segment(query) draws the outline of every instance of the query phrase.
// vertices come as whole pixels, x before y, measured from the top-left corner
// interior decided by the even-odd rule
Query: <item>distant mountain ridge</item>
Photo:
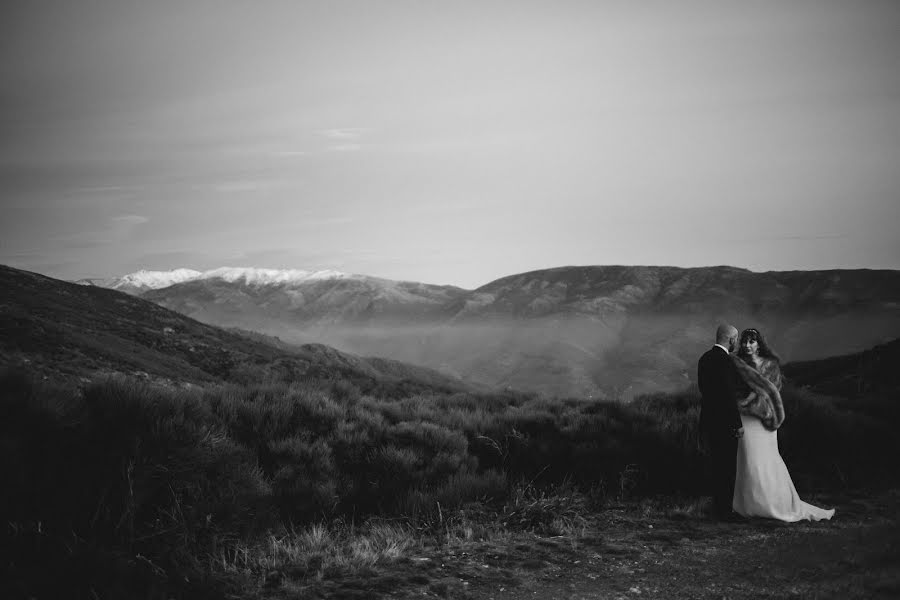
[[[57,379],[87,378],[97,374],[126,374],[172,385],[231,382],[244,383],[302,378],[325,381],[342,380],[354,383],[364,390],[402,387],[406,389],[458,391],[470,389],[457,381],[430,369],[378,358],[371,359],[341,352],[322,345],[291,346],[276,340],[273,344],[260,335],[247,336],[202,323],[143,299],[96,286],[79,285],[0,265],[0,366],[21,366],[37,374]]]
[[[887,270],[848,270],[756,272],[729,266],[693,268],[612,265],[560,267],[510,275],[473,290],[361,276],[261,280],[214,277],[200,278],[137,293],[142,297],[205,322],[275,335],[292,343],[322,343],[359,354],[386,357],[427,366],[478,383],[564,395],[598,395],[628,399],[639,393],[680,388],[694,379],[696,358],[712,341],[712,332],[719,321],[761,328],[786,360],[807,360],[861,351],[900,336],[900,272]]]
[[[115,289],[129,289],[133,288],[140,289],[158,289],[193,279],[201,276],[201,272],[190,269],[181,268],[170,271],[153,271],[141,270],[137,272],[126,275],[108,287]]]
[[[730,266],[690,268],[640,266],[596,266],[592,267],[563,267],[529,272],[505,277],[478,288],[474,293],[482,298],[479,310],[466,312],[497,312],[528,317],[557,312],[581,312],[593,314],[631,309],[658,310],[707,311],[711,308],[733,309],[838,310],[852,306],[888,306],[900,300],[900,272],[868,270],[791,271],[758,273]]]
[[[307,271],[294,269],[279,269],[236,267],[223,267],[201,272],[186,268],[181,268],[165,271],[141,270],[112,279],[82,279],[74,282],[84,284],[110,288],[133,294],[139,294],[148,290],[161,289],[173,285],[190,281],[218,279],[231,283],[241,281],[247,284],[260,286],[298,283],[329,279],[358,278],[358,276],[332,270]]]

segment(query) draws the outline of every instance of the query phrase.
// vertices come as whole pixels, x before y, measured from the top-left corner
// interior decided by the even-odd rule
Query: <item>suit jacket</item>
[[[721,348],[715,346],[702,355],[698,363],[698,384],[701,395],[700,430],[703,434],[715,436],[729,435],[742,426],[737,400],[750,394],[750,389],[742,379],[730,355]]]

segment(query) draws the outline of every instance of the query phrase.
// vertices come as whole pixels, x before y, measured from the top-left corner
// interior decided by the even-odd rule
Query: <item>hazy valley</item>
[[[408,391],[418,388],[456,390],[467,389],[458,381],[429,369],[376,357],[368,358],[347,354],[320,344],[290,345],[258,333],[223,329],[205,324],[145,300],[102,287],[79,285],[0,265],[0,364],[25,366],[30,371],[54,380],[86,381],[99,375],[125,374],[172,387],[213,385],[228,381],[237,383],[282,382],[303,378],[308,381],[343,380],[368,390],[386,386],[409,386]]]
[[[200,277],[160,287],[143,287],[135,276],[104,282],[206,323],[263,332],[294,344],[321,343],[355,354],[385,357],[432,368],[464,381],[500,388],[511,388],[562,396],[590,396],[630,400],[642,393],[681,389],[692,382],[697,357],[711,342],[712,331],[719,320],[762,329],[785,361],[807,360],[860,351],[900,336],[900,272],[861,270],[805,271],[756,273],[732,267],[695,268],[599,266],[559,268],[512,275],[473,290],[326,272],[316,273],[245,269],[219,269]]]

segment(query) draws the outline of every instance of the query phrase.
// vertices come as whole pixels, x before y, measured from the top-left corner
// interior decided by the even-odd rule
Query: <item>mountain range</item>
[[[502,278],[473,290],[326,271],[222,268],[208,271],[141,272],[98,284],[130,293],[206,323],[260,332],[293,344],[325,343],[343,352],[394,359],[435,369],[466,382],[540,392],[558,396],[609,397],[628,400],[641,393],[679,389],[693,382],[697,357],[710,345],[717,322],[728,321],[740,328],[758,327],[785,361],[808,360],[857,352],[900,337],[900,272],[889,270],[835,270],[756,273],[736,267],[580,266],[533,271]]]
[[[40,377],[61,381],[83,381],[98,375],[126,374],[169,386],[276,381],[310,380],[348,382],[363,391],[467,391],[473,389],[433,370],[377,357],[370,358],[344,353],[320,344],[293,346],[257,333],[227,330],[200,322],[143,299],[98,286],[79,285],[0,265],[0,366],[20,367]]]

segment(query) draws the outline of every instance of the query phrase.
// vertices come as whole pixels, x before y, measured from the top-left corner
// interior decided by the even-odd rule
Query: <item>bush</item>
[[[108,564],[144,565],[146,573],[159,580],[166,569],[196,569],[196,557],[212,550],[225,539],[247,535],[271,525],[264,517],[271,490],[257,466],[254,454],[227,437],[198,395],[169,392],[124,379],[100,380],[79,392],[23,383],[19,376],[0,376],[4,416],[0,439],[3,449],[0,471],[5,482],[1,508],[13,536],[12,553],[47,550],[52,559],[27,563],[41,570],[41,582],[55,584],[54,568],[68,572],[71,563],[81,563],[80,572],[103,578],[116,578],[116,569],[103,575]],[[88,590],[76,587],[70,590],[73,596],[88,595]],[[18,576],[28,577],[26,568]]]
[[[333,518],[355,523],[371,517],[400,518],[413,527],[443,522],[444,516],[473,502],[491,505],[517,527],[563,530],[578,526],[572,507],[584,503],[585,493],[621,499],[660,494],[701,494],[703,458],[698,442],[699,397],[695,391],[642,397],[630,405],[599,401],[549,401],[532,396],[413,392],[395,400],[365,395],[355,384],[339,385],[266,383],[176,391],[123,379],[100,379],[81,390],[38,384],[21,373],[0,374],[0,506],[12,540],[3,564],[17,568],[8,580],[15,597],[26,581],[38,586],[66,581],[73,596],[86,595],[97,584],[115,595],[136,596],[122,581],[140,581],[171,596],[195,596],[211,589],[203,557],[237,556],[238,548],[263,547],[272,536]],[[787,419],[779,434],[781,450],[797,486],[803,490],[890,485],[898,483],[898,408],[884,399],[859,399],[852,403],[790,388],[784,391]],[[567,494],[549,493],[563,485]]]

